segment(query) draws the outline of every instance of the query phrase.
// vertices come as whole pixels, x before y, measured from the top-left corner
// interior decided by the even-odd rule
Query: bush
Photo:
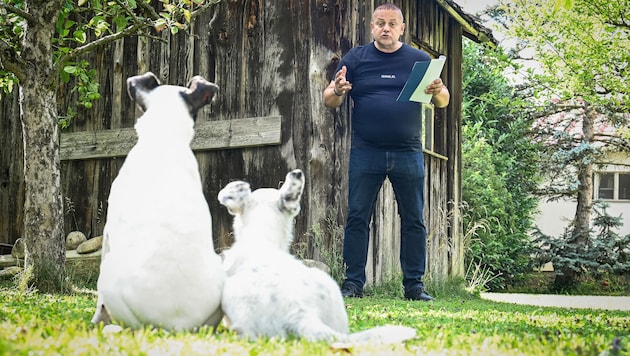
[[[621,218],[611,216],[607,213],[608,203],[597,202],[594,207],[595,214],[594,227],[587,236],[585,245],[576,243],[576,235],[574,231],[574,225],[570,224],[560,236],[554,236],[546,235],[536,228],[534,241],[536,245],[535,254],[539,265],[551,262],[557,275],[562,275],[566,271],[570,271],[580,280],[587,280],[591,279],[599,281],[610,275],[616,275],[620,276],[630,274],[630,235],[620,236],[615,230],[623,226]],[[553,288],[557,291],[567,291],[575,287],[575,285],[565,285],[561,283],[562,279],[558,279]]]
[[[464,86],[462,195],[467,207],[463,214],[464,227],[467,231],[481,224],[485,227],[476,231],[473,238],[467,241],[466,265],[477,266],[494,278],[488,279],[486,287],[492,290],[504,289],[520,279],[531,270],[531,243],[529,233],[533,225],[532,215],[537,206],[537,200],[532,194],[539,180],[536,165],[536,145],[529,137],[531,121],[524,116],[519,108],[520,99],[515,95],[502,72],[510,64],[500,52],[491,52],[468,42],[464,47]]]

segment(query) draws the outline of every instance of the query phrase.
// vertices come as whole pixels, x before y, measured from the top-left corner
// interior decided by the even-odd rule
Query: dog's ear
[[[135,101],[142,111],[146,111],[146,104],[144,101],[144,94],[149,92],[154,89],[160,85],[158,78],[151,72],[146,72],[145,74],[131,77],[127,78],[127,91],[130,98]]]
[[[206,80],[200,76],[194,76],[188,84],[188,89],[182,92],[181,94],[184,99],[191,107],[191,113],[193,117],[195,116],[197,111],[202,107],[212,102],[215,94],[220,89],[217,85]]]
[[[280,192],[280,197],[279,206],[281,211],[287,212],[293,216],[297,215],[300,210],[300,201],[304,186],[305,180],[304,174],[301,170],[297,169],[288,173],[283,184],[279,190]]]
[[[229,213],[235,216],[241,213],[243,206],[251,193],[251,189],[249,183],[242,181],[236,181],[228,184],[219,192],[218,197],[219,202],[227,208]]]

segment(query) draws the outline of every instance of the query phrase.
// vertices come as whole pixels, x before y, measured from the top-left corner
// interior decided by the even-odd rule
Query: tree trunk
[[[577,166],[578,170],[577,175],[578,180],[577,205],[574,220],[574,227],[571,238],[571,242],[575,245],[576,249],[585,249],[589,246],[591,213],[593,202],[593,165],[592,152],[589,150],[585,150],[584,156],[579,160]],[[582,143],[589,145],[593,143],[594,135],[594,114],[588,103],[584,103],[584,113],[582,119],[582,130],[583,136]],[[574,284],[580,275],[579,272],[566,268],[556,275],[554,283],[556,286],[561,288]]]
[[[63,291],[65,276],[65,241],[63,231],[63,204],[61,192],[59,142],[59,136],[57,123],[56,80],[58,74],[54,71],[52,39],[55,34],[55,25],[61,3],[57,1],[36,1],[29,4],[29,12],[38,22],[30,25],[24,41],[22,55],[28,66],[26,78],[20,84],[20,106],[23,129],[24,149],[25,199],[23,237],[26,248],[26,268],[32,268],[32,280],[28,283],[43,292]]]

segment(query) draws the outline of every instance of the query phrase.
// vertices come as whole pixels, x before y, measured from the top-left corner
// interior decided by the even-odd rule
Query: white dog
[[[161,85],[155,75],[149,72],[143,75],[127,78],[128,94],[144,112],[135,125],[138,141],[131,150],[111,187],[97,289],[99,298],[92,323],[113,321],[135,329],[147,325],[178,331],[195,329],[203,325],[217,327],[223,316],[220,303],[225,276],[220,257],[214,251],[210,211],[203,194],[197,161],[190,147],[194,134],[194,119],[197,110],[211,102],[219,87],[198,76],[193,78],[187,87]]]
[[[227,276],[223,292],[222,304],[228,326],[246,338],[298,336],[310,340],[325,340],[347,342],[375,341],[380,342],[397,342],[415,337],[415,329],[403,327],[389,326],[371,329],[363,332],[348,335],[348,321],[344,303],[339,287],[331,277],[320,269],[307,267],[288,252],[293,236],[293,220],[300,210],[300,200],[303,190],[305,179],[301,170],[295,170],[287,174],[285,181],[280,189],[259,189],[252,192],[248,183],[241,181],[232,182],[219,192],[218,199],[234,217],[234,233],[235,241],[231,248],[224,252],[224,264]]]

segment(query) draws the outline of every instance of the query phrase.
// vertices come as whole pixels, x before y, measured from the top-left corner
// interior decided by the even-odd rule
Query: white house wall
[[[570,220],[575,216],[576,204],[575,200],[561,200],[552,202],[539,202],[539,208],[540,212],[536,217],[535,223],[544,234],[556,236],[560,235],[564,230]],[[598,167],[594,167],[596,172],[619,173],[630,173],[630,154],[623,152],[618,152],[614,153],[609,153],[605,162],[612,163]],[[624,226],[619,229],[618,234],[623,235],[630,234],[630,200],[603,200],[610,205],[607,211],[610,216],[621,216]],[[599,179],[596,175],[594,187],[596,198],[599,185]]]
[[[569,222],[575,216],[576,205],[575,201],[562,200],[564,201],[544,202],[540,202],[539,207],[540,213],[536,215],[535,224],[544,234],[548,235],[557,236],[563,233]],[[630,234],[630,201],[622,202],[606,201],[611,205],[607,210],[609,215],[614,216],[621,216],[623,221],[624,226],[617,231],[620,235],[625,235]]]

